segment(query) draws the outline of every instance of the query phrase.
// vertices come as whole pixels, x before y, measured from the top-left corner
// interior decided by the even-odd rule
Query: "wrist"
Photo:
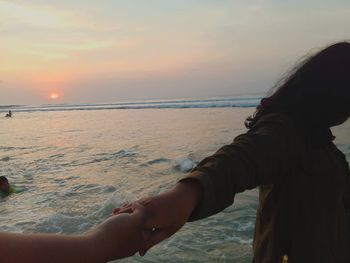
[[[189,217],[195,208],[196,208],[200,201],[202,196],[202,190],[200,184],[196,181],[192,179],[185,179],[176,184],[175,188],[173,189],[174,193],[177,197],[176,199],[180,202],[181,202],[181,206],[186,210],[187,217]]]
[[[101,238],[101,233],[95,230],[81,237],[85,245],[85,251],[81,252],[89,255],[88,259],[92,259],[88,262],[99,263],[103,263],[109,261],[111,257],[108,252],[109,251],[105,248],[109,246],[106,244],[105,240],[102,236]]]

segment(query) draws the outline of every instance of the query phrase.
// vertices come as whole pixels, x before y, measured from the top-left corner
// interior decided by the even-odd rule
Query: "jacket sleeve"
[[[346,159],[345,155],[343,155],[344,157],[344,164],[346,171],[347,175],[346,180],[346,188],[344,196],[344,205],[350,220],[350,170],[349,165]]]
[[[245,190],[254,188],[260,185],[270,184],[280,180],[288,167],[288,160],[290,157],[290,137],[292,136],[293,124],[285,117],[279,114],[268,114],[260,119],[250,131],[235,138],[233,142],[229,145],[224,146],[213,155],[202,160],[193,171],[180,181],[195,180],[199,183],[202,189],[202,199],[190,217],[188,221],[194,221],[212,215],[221,211],[233,203],[235,194]]]

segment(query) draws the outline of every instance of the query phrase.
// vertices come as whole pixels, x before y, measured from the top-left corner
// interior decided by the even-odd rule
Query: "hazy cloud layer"
[[[102,101],[159,98],[223,96],[247,92],[264,92],[269,89],[285,70],[292,66],[297,59],[309,52],[339,40],[349,39],[350,9],[350,1],[280,1],[188,0],[166,1],[162,0],[118,1],[81,1],[13,0],[0,2],[0,27],[1,37],[0,78],[7,83],[0,86],[0,104],[19,103],[47,103],[50,93],[56,92],[61,95],[60,102]]]

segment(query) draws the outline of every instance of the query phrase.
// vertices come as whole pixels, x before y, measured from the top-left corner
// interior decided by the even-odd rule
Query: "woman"
[[[327,263],[334,262],[349,262],[349,220],[346,215],[349,208],[349,168],[344,156],[332,142],[334,138],[329,128],[343,123],[350,115],[350,43],[344,42],[329,46],[315,55],[307,59],[290,74],[274,93],[262,100],[254,115],[248,118],[246,122],[248,132],[237,137],[232,144],[224,146],[213,155],[201,161],[197,167],[170,191],[156,196],[140,200],[148,212],[147,229],[154,229],[150,241],[145,243],[140,253],[144,254],[149,248],[175,233],[188,221],[197,220],[218,213],[233,203],[235,194],[259,186],[259,198],[253,246],[255,263],[296,262],[300,263],[307,262]],[[122,208],[115,209],[115,213],[129,212],[133,209],[127,205]]]

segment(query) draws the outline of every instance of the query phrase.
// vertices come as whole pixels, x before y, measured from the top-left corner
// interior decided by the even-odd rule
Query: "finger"
[[[145,197],[147,198],[143,198],[137,201],[139,203],[145,206],[149,204],[152,200],[152,197]]]
[[[122,208],[126,208],[131,206],[133,204],[131,203],[127,202],[123,204],[122,207]]]
[[[148,242],[145,242],[142,246],[139,252],[140,256],[144,256],[147,252],[148,250],[162,241],[166,239],[172,235],[172,233],[167,231],[168,230],[157,230],[153,232]]]
[[[131,214],[133,211],[131,207],[127,208],[118,208],[114,209],[111,215],[114,216],[112,215],[117,215],[126,213]]]
[[[115,214],[117,214],[121,212],[121,211],[126,209],[130,207],[132,204],[131,204],[127,202],[125,203],[120,207],[116,208],[114,208],[112,213]]]
[[[132,207],[127,207],[125,208],[121,208],[118,212],[117,214],[129,213],[129,214],[133,212],[133,211]]]
[[[136,202],[135,202],[127,209],[130,209],[132,211],[131,214],[132,218],[133,218],[141,224],[146,220],[147,212],[145,208],[145,207],[140,204]]]
[[[129,202],[124,203],[121,207],[115,208],[114,208],[112,213],[114,214],[125,213],[126,211],[130,211],[129,208],[133,206],[133,204],[137,202],[138,203],[142,205],[146,205],[150,203],[151,199],[147,197],[148,198],[144,198],[137,201],[133,203],[127,203]]]
[[[152,235],[152,231],[150,230],[141,230],[142,237],[143,241],[143,243],[149,242],[150,239]]]
[[[143,229],[145,230],[141,230],[141,234],[142,240],[141,247],[139,249],[139,254],[143,256],[144,255],[146,251],[146,244],[148,244],[149,243],[153,232],[151,230],[147,230]],[[143,252],[144,250],[145,252]]]
[[[116,214],[122,209],[120,208],[115,208],[112,210],[112,214]]]

